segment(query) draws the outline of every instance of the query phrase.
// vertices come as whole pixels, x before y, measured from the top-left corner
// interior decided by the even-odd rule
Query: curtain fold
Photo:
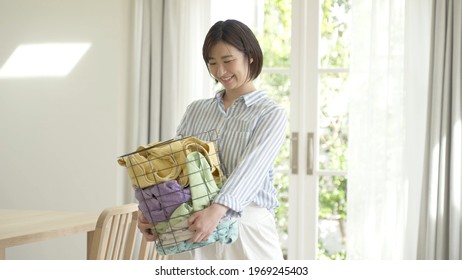
[[[162,90],[162,105],[163,113],[161,117],[162,125],[160,131],[163,140],[175,136],[176,129],[187,106],[194,100],[211,97],[212,93],[211,88],[212,82],[202,57],[202,45],[207,32],[211,26],[210,0],[196,0],[192,1],[176,0],[167,0],[165,4],[163,27],[164,33],[163,41]]]
[[[137,0],[135,6],[135,21],[134,30],[135,36],[134,51],[134,91],[132,95],[134,106],[133,113],[135,116],[132,125],[135,137],[134,144],[137,146],[160,140],[160,136],[162,104],[162,55],[164,0]]]
[[[132,125],[136,136],[135,145],[143,145],[148,143],[170,139],[175,136],[176,128],[188,104],[193,100],[204,97],[209,97],[211,87],[210,78],[202,58],[202,43],[210,24],[210,0],[183,1],[179,0],[137,0],[135,7],[134,82],[134,92],[132,96],[134,120]]]
[[[431,69],[429,97],[425,159],[425,175],[423,183],[422,204],[420,222],[418,254],[418,259],[462,259],[462,217],[461,213],[462,205],[462,98],[461,84],[462,76],[462,1],[456,0],[434,0],[433,4]]]
[[[348,160],[349,164],[348,183],[347,258],[352,259],[416,259],[418,220],[420,198],[425,128],[426,100],[421,92],[427,92],[429,53],[429,35],[431,2],[414,0],[379,0],[375,1],[357,0],[352,3],[352,38],[349,86],[349,149]]]

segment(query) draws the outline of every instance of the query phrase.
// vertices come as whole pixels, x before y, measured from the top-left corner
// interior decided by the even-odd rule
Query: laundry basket
[[[136,151],[119,157],[118,161],[119,165],[126,167],[139,208],[143,214],[154,226],[151,230],[157,234],[156,247],[160,255],[169,255],[184,252],[218,242],[229,244],[237,240],[237,226],[234,219],[230,217],[224,217],[208,240],[194,243],[189,241],[194,233],[188,230],[188,218],[194,213],[208,207],[219,192],[225,180],[224,167],[220,160],[218,146],[218,134],[214,130],[192,136],[182,137],[161,142],[152,143],[145,146],[140,146]]]

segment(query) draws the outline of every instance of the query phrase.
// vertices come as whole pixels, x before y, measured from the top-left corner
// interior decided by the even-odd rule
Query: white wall
[[[127,152],[126,137],[127,101],[130,84],[130,60],[133,1],[123,0],[0,0],[0,68],[19,44],[55,42],[91,42],[91,47],[69,75],[63,78],[32,78],[0,79],[0,208],[34,209],[100,212],[103,208],[124,202],[127,191],[123,185],[124,171],[116,162],[117,156]],[[6,252],[7,259],[85,259],[85,234],[68,237],[10,248]]]

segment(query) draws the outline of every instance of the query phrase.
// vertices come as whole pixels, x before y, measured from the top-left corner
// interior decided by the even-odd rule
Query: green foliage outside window
[[[351,0],[323,0],[321,4],[322,13],[320,28],[320,67],[334,70],[320,75],[320,121],[320,153],[326,155],[325,160],[320,162],[320,169],[347,171],[348,117],[347,108],[347,98],[343,89],[348,76],[348,72],[335,72],[336,69],[347,69],[349,65],[348,17],[351,6]],[[318,259],[346,259],[345,244],[346,240],[345,225],[347,218],[347,178],[343,176],[321,176],[319,180],[319,221],[333,221],[337,223],[342,245],[341,249],[331,252],[321,238],[318,244]]]

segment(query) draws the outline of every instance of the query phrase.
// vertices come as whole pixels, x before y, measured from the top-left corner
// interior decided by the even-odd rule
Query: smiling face
[[[252,82],[249,78],[249,66],[252,62],[252,59],[248,59],[243,52],[240,51],[231,45],[220,41],[211,48],[207,64],[210,74],[218,81],[222,84],[225,89],[227,94],[240,95],[250,92],[254,90],[254,86]]]

